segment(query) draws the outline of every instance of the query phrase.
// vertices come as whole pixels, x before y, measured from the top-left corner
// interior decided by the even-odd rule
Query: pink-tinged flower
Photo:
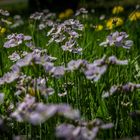
[[[121,92],[119,93],[124,92],[132,92],[136,89],[139,89],[140,88],[140,84],[135,84],[130,82],[124,85],[113,85],[110,89],[109,91],[105,92],[104,91],[102,97],[105,98],[107,98],[115,94],[116,93]]]
[[[6,48],[10,48],[18,46],[24,42],[31,41],[32,37],[30,36],[25,36],[22,34],[10,34],[12,35],[8,35],[7,38],[8,42],[7,40],[4,44],[5,49]]]
[[[0,85],[2,85],[6,83],[10,83],[16,80],[16,78],[17,80],[20,75],[20,69],[17,65],[13,65],[11,68],[11,71],[4,74],[3,77],[0,78]]]
[[[16,110],[12,113],[11,112],[11,117],[16,119],[17,121],[21,122],[26,121],[34,125],[38,125],[44,122],[50,118],[56,115],[57,114],[66,117],[66,118],[74,120],[75,119],[79,119],[80,117],[79,111],[77,110],[72,109],[69,105],[65,104],[47,104],[47,105],[42,103],[38,103],[35,101],[35,97],[33,97],[27,94],[23,101],[24,102],[19,103],[17,106]]]
[[[58,66],[56,67],[52,67],[54,68],[50,70],[52,71],[50,71],[53,76],[57,78],[62,77],[65,73],[65,68],[62,66]]]
[[[61,47],[63,50],[64,51],[68,51],[74,53],[80,53],[82,52],[82,48],[78,46],[80,45],[78,44],[77,39],[82,35],[78,33],[80,32],[78,31],[82,31],[84,28],[84,27],[78,20],[70,19],[69,20],[65,20],[64,22],[59,24],[55,24],[48,33],[48,34],[46,35],[51,37],[50,40],[49,40],[47,45],[49,45],[53,42],[60,43],[64,43],[61,46]]]
[[[109,64],[122,65],[128,65],[128,60],[119,60],[115,57],[117,56],[111,56],[108,58],[108,62]]]
[[[57,126],[56,131],[56,137],[67,140],[93,140],[97,139],[97,136],[100,130],[103,130],[110,129],[114,126],[113,125],[112,123],[107,123],[105,124],[102,120],[98,119],[94,119],[96,120],[85,122],[87,121],[78,120],[76,123],[76,125],[66,123],[60,124],[61,125]]]
[[[117,32],[112,33],[109,35],[107,37],[105,42],[100,43],[100,46],[104,46],[105,47],[109,46],[122,47],[126,49],[130,49],[131,47],[132,45],[133,47],[133,41],[131,40],[127,40],[128,36],[126,33],[127,32],[121,32],[115,31]]]

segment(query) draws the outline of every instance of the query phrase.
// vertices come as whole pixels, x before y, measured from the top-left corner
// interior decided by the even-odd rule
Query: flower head
[[[67,9],[63,12],[62,12],[58,15],[59,17],[59,19],[63,19],[68,18],[72,16],[74,12],[72,9]]]
[[[126,32],[121,32],[115,31],[117,32],[114,32],[107,36],[106,41],[101,43],[100,42],[100,46],[105,46],[103,47],[111,46],[122,47],[126,49],[131,49],[129,48],[133,45],[133,41],[131,40],[127,40],[127,39],[129,35],[126,34]]]
[[[0,35],[2,35],[6,32],[6,28],[0,26]]]
[[[140,11],[134,11],[136,12],[132,12],[129,16],[129,20],[132,21],[140,20]]]
[[[113,14],[118,14],[123,12],[124,10],[125,9],[121,6],[115,6],[112,11]]]
[[[103,30],[103,25],[100,24],[95,26],[95,31],[99,31]]]
[[[112,17],[114,18],[110,18],[106,23],[106,27],[109,29],[112,29],[116,27],[121,26],[123,23],[123,19],[119,17]]]

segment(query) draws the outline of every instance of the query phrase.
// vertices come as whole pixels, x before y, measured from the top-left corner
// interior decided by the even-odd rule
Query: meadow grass
[[[22,66],[20,68],[20,74],[27,76],[22,83],[20,76],[11,82],[7,81],[0,85],[0,93],[4,93],[4,98],[0,105],[1,118],[2,122],[0,127],[1,131],[1,138],[10,139],[14,136],[20,136],[26,139],[48,139],[50,140],[57,139],[55,135],[56,127],[64,123],[71,124],[78,128],[80,127],[80,131],[76,133],[76,127],[73,131],[66,135],[68,137],[62,136],[67,140],[71,137],[72,140],[80,139],[87,140],[91,140],[97,137],[100,139],[113,139],[127,137],[132,137],[138,135],[140,131],[140,122],[139,118],[140,102],[140,94],[139,89],[133,88],[133,85],[128,86],[128,91],[123,90],[122,86],[130,82],[135,84],[139,84],[140,61],[140,38],[139,40],[140,33],[139,26],[140,24],[139,19],[136,21],[130,21],[127,14],[122,15],[124,23],[120,26],[109,30],[106,27],[106,20],[113,15],[108,14],[104,20],[100,20],[95,12],[75,17],[75,16],[69,18],[78,19],[83,25],[83,31],[76,31],[81,34],[79,38],[75,38],[77,42],[82,49],[82,53],[74,53],[67,51],[63,51],[61,47],[64,43],[63,41],[58,43],[54,41],[49,45],[46,45],[52,36],[47,36],[47,34],[53,26],[44,28],[43,30],[39,30],[38,27],[40,21],[28,19],[21,26],[14,28],[10,28],[11,25],[4,25],[6,29],[6,33],[1,34],[0,49],[0,84],[6,77],[2,76],[10,71],[11,66],[15,64],[21,59],[25,59],[23,57],[13,62],[7,57],[16,51],[20,56],[25,51],[32,53],[35,49],[46,50],[47,54],[57,58],[54,63],[54,70],[58,66],[63,66],[68,69],[68,63],[72,60],[85,60],[91,64],[97,59],[101,59],[105,54],[107,58],[111,56],[115,56],[120,60],[128,60],[128,65],[119,65],[111,64],[108,59],[104,62],[108,64],[106,72],[102,74],[100,79],[96,81],[87,78],[84,72],[88,67],[82,63],[76,70],[70,71],[65,70],[65,75],[58,72],[58,76],[52,69],[47,71],[44,67],[44,63],[46,67],[47,59],[41,58],[43,53],[39,54],[40,59],[38,61],[33,58],[28,65]],[[27,118],[33,115],[32,112],[35,108],[35,103],[25,107],[25,110],[20,110],[22,121],[18,122],[16,116],[12,117],[11,113],[15,112],[19,104],[23,102],[27,94],[36,99],[36,103],[42,103],[46,105],[52,104],[56,104],[58,105],[63,103],[67,104],[80,111],[80,118],[76,119],[67,118],[67,115],[63,114],[63,110],[51,116],[47,111],[45,112],[52,117],[45,116],[46,118],[36,124],[32,123],[32,120]],[[116,47],[115,45],[104,47],[99,44],[104,41],[109,34],[116,31],[125,32],[130,35],[128,38],[134,42],[130,49],[126,49],[121,47]],[[23,43],[11,48],[7,48],[3,47],[6,40],[7,35],[12,34],[12,33],[28,35],[32,37],[32,42],[36,48],[31,49]],[[113,123],[113,127],[107,130],[101,130],[96,137],[89,138],[88,136],[84,138],[81,133],[84,126],[80,125],[77,121],[84,121],[88,124],[86,127],[90,132],[84,131],[87,135],[91,135],[92,129],[100,125],[96,122],[95,124],[91,121],[97,118],[101,119],[104,123]],[[38,90],[37,80],[40,76],[43,79],[47,80],[43,86],[50,87],[55,91],[52,95],[44,87],[40,90],[42,87],[40,82],[39,89]],[[111,95],[107,98],[102,98],[103,92],[108,92],[113,85],[119,86],[116,92],[111,97]],[[98,24],[103,24],[104,28],[100,31],[96,30]],[[17,95],[14,94],[18,91],[18,85],[25,90],[20,89],[21,93]],[[63,23],[65,19],[63,19],[57,24]],[[74,113],[68,111],[69,115],[74,115]],[[52,24],[55,24],[57,18],[54,19]],[[44,115],[41,111],[42,115],[36,121],[36,122]],[[26,107],[30,109],[26,113]],[[29,82],[26,78],[30,76]],[[36,62],[41,61],[40,64]],[[62,96],[64,92],[66,95]],[[11,73],[10,77],[14,73]],[[72,132],[75,132],[75,136]],[[16,140],[16,137],[12,138]],[[67,34],[63,32],[62,34]],[[102,63],[99,67],[103,65]],[[66,35],[67,39],[69,39]]]

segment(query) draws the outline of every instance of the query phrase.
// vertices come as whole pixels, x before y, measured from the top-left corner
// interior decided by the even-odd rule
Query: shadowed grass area
[[[28,8],[28,0],[3,0],[5,1],[0,1],[0,8],[7,10],[12,13],[14,13],[18,12],[20,14],[24,14],[22,13],[27,12]]]

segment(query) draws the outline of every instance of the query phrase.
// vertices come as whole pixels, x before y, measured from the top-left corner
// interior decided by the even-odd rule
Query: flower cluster
[[[11,117],[16,119],[17,121],[21,122],[26,121],[34,125],[38,125],[44,122],[50,118],[51,118],[56,115],[56,114],[61,115],[67,118],[72,119],[78,119],[80,118],[80,114],[78,110],[76,110],[72,109],[69,105],[65,104],[48,104],[46,105],[42,103],[38,103],[35,101],[35,97],[31,96],[28,94],[27,94],[23,101],[24,102],[18,103],[17,107],[15,111],[11,113]]]
[[[18,78],[20,74],[20,70],[18,66],[14,65],[11,69],[13,69],[11,71],[4,74],[3,77],[0,78],[0,85],[4,85],[6,83],[10,83],[14,81]]]
[[[68,52],[78,53],[82,51],[82,48],[80,48],[78,43],[77,40],[81,35],[77,32],[80,31],[82,31],[84,27],[83,26],[78,20],[70,19],[69,20],[65,20],[63,23],[54,25],[52,29],[48,32],[47,36],[51,36],[51,39],[50,39],[48,44],[46,45],[48,45],[54,41],[57,43],[63,43],[65,44],[60,47],[65,51],[70,51]]]
[[[4,16],[9,16],[11,14],[6,10],[0,9],[0,14]]]
[[[115,6],[112,10],[113,15],[114,14],[118,14],[123,12],[124,10],[125,9],[121,6]]]
[[[131,21],[133,21],[140,20],[140,11],[135,11],[131,13],[130,12],[129,19]]]
[[[85,8],[81,8],[77,10],[75,14],[75,16],[78,16],[82,14],[87,14],[88,12]]]
[[[119,17],[113,17],[109,19],[108,19],[106,23],[106,27],[111,30],[112,29],[116,27],[121,26],[123,23],[123,19]]]
[[[65,11],[60,13],[59,15],[59,19],[63,19],[68,18],[73,15],[74,11],[71,9],[66,9]]]
[[[0,35],[2,35],[6,32],[6,28],[0,26]]]
[[[49,89],[46,85],[46,79],[41,77],[37,78],[32,78],[31,76],[23,75],[24,74],[20,75],[17,82],[16,87],[17,90],[15,94],[17,96],[18,94],[18,96],[22,93],[28,94],[26,93],[28,93],[33,96],[35,96],[36,93],[41,93],[39,94],[45,96],[43,97],[48,97],[48,95],[52,95],[54,93],[54,89],[50,88]]]
[[[113,95],[115,95],[113,94],[120,92],[118,93],[123,92],[132,92],[136,89],[140,88],[140,84],[135,84],[130,82],[124,85],[115,85],[111,87],[109,91],[105,92],[104,91],[102,97],[105,98],[107,98]]]
[[[98,119],[95,119],[95,120],[87,122],[85,121],[80,120],[78,121],[76,126],[71,124],[64,123],[60,125],[56,128],[56,135],[59,139],[60,138],[67,140],[95,140],[97,137],[97,135],[100,130],[104,130],[109,129],[113,127],[113,125],[114,124],[110,123],[105,124],[102,120]]]
[[[14,28],[16,28],[24,24],[24,22],[21,17],[20,15],[16,15],[13,17],[14,23],[9,27],[13,29]]]
[[[56,19],[56,14],[55,13],[51,13],[48,9],[46,9],[41,12],[37,12],[33,13],[30,17],[31,20],[37,20],[39,23],[38,27],[40,31],[41,30],[42,30],[46,28],[47,27],[51,27],[55,24],[55,20],[53,19]]]
[[[76,70],[79,69],[85,74],[86,78],[91,80],[95,81],[95,82],[99,80],[104,73],[106,72],[109,65],[127,65],[128,63],[128,61],[126,60],[119,60],[114,56],[110,56],[108,59],[105,55],[103,58],[96,60],[92,63],[89,63],[85,60],[79,60],[73,61],[75,60],[70,61],[68,64],[67,70],[70,71]]]
[[[24,57],[29,53],[25,51],[22,52],[22,50],[20,54],[15,51],[16,52],[14,52],[10,55],[7,57],[13,62],[15,62],[19,60],[23,57]]]
[[[29,65],[36,64],[42,65],[46,71],[47,72],[54,76],[55,77],[59,77],[63,75],[61,74],[65,74],[64,73],[62,69],[63,69],[62,65],[61,67],[55,67],[53,63],[51,62],[56,60],[56,58],[54,57],[52,57],[46,54],[46,50],[44,50],[34,49],[33,52],[29,53],[23,52],[22,56],[24,57],[22,58],[20,58],[20,57],[16,52],[14,53],[10,56],[8,57],[12,60],[17,62],[11,67],[12,71],[8,72],[7,73],[3,75],[4,76],[0,78],[0,85],[2,85],[6,83],[10,83],[17,79],[18,77],[19,79],[21,68]]]
[[[13,33],[13,34],[7,36],[7,40],[9,40],[5,42],[4,45],[5,48],[11,48],[17,46],[18,46],[24,42],[25,41],[31,41],[32,37],[30,36],[26,36],[23,34],[22,33],[20,34]]]
[[[100,42],[100,46],[104,46],[105,47],[109,46],[122,47],[126,49],[131,49],[129,48],[133,45],[133,41],[131,40],[127,40],[128,36],[126,32],[121,32],[115,31],[117,32],[114,32],[107,36],[106,41],[101,43]]]

